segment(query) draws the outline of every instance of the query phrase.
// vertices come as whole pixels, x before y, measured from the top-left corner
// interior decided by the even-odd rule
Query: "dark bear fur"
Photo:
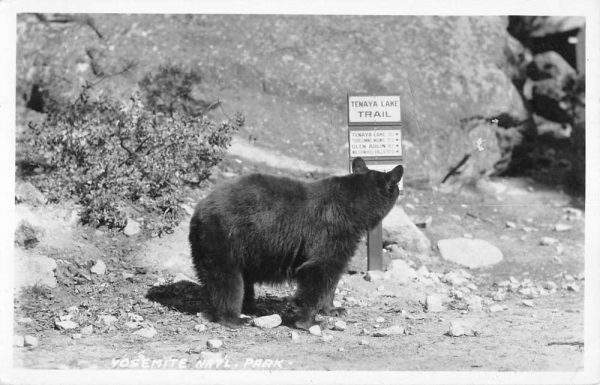
[[[240,312],[252,313],[254,308],[254,283],[274,284],[292,280],[298,282],[295,302],[298,307],[296,327],[306,329],[313,324],[317,312],[333,315],[345,314],[344,308],[333,308],[332,304],[335,288],[362,236],[377,225],[393,206],[399,194],[398,184],[404,170],[401,165],[387,173],[369,170],[361,157],[353,161],[353,174],[340,177],[332,177],[309,183],[302,182],[286,178],[260,174],[243,176],[215,190],[198,204],[191,220],[189,238],[192,250],[192,256],[198,277],[207,289],[215,320],[229,327],[241,326]]]

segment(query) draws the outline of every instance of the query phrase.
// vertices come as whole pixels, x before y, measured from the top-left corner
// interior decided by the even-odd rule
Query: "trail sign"
[[[348,120],[349,166],[351,172],[353,159],[359,157],[363,158],[370,169],[386,172],[391,170],[396,166],[402,163],[402,127],[400,95],[381,95],[347,94]],[[382,247],[382,226],[380,222],[373,230],[368,233],[367,242],[368,270],[383,270]],[[398,184],[401,194],[403,189],[402,179]]]

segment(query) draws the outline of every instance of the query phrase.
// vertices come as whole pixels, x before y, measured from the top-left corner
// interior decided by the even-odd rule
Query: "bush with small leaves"
[[[170,231],[179,222],[182,212],[182,187],[187,184],[196,185],[210,176],[211,169],[221,161],[231,141],[231,136],[243,122],[243,117],[237,114],[235,119],[217,123],[204,116],[166,115],[145,109],[138,94],[134,94],[129,102],[124,104],[108,99],[92,100],[85,91],[75,102],[60,113],[50,114],[42,124],[31,124],[27,134],[30,147],[35,149],[49,167],[49,172],[33,177],[32,182],[45,192],[49,199],[75,198],[84,207],[80,217],[84,223],[119,228],[125,226],[128,214],[133,210],[148,217],[146,227],[151,231],[159,234]]]

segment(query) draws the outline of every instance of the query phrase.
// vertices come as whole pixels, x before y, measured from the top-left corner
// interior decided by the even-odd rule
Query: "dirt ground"
[[[399,202],[410,216],[431,215],[431,224],[423,230],[434,246],[430,258],[410,262],[415,271],[423,266],[439,279],[414,279],[402,284],[393,280],[365,281],[366,260],[362,252],[355,256],[336,293],[336,299],[348,309],[344,330],[331,330],[337,318],[323,317],[323,337],[286,326],[287,298],[293,294],[293,284],[258,288],[258,315],[282,314],[285,324],[271,329],[249,325],[235,331],[207,321],[201,313],[207,309],[201,287],[194,281],[187,240],[187,219],[173,234],[160,238],[129,237],[99,229],[55,223],[56,231],[48,228],[39,248],[58,262],[56,289],[30,288],[16,294],[14,334],[37,336],[38,346],[13,348],[16,368],[116,368],[309,370],[498,371],[583,371],[584,259],[584,218],[567,220],[565,208],[580,207],[582,203],[557,189],[548,189],[528,179],[502,179],[456,193],[408,187]],[[435,246],[438,239],[463,236],[485,239],[503,251],[504,261],[490,268],[470,269],[442,260]],[[262,171],[312,179],[305,171],[274,168],[277,156],[242,143],[242,152],[253,160],[230,154],[212,179],[212,183],[250,171]],[[443,299],[444,310],[430,313],[424,305],[427,294],[439,294]],[[105,275],[92,274],[89,268],[100,258],[108,266]],[[548,280],[556,283],[556,289],[531,294],[522,289],[543,287]],[[214,185],[189,193],[190,207]],[[476,294],[483,300],[481,308],[470,308],[465,299]],[[448,273],[460,274],[465,282],[453,285],[443,278]],[[449,336],[450,324],[462,325],[467,335]],[[70,330],[58,330],[61,319],[75,321],[78,326]],[[21,208],[42,217],[53,211],[49,208]],[[559,240],[555,245],[540,245],[540,238],[548,236]],[[395,326],[398,334],[376,336],[378,331]],[[568,223],[570,230],[558,232],[554,230],[555,223]],[[207,341],[220,339],[221,347],[208,348]],[[156,335],[140,336],[138,330],[154,330]],[[507,287],[503,299],[493,296]]]

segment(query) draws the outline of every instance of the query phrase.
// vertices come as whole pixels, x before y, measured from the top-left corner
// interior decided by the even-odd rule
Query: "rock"
[[[195,281],[182,273],[177,273],[173,279],[173,283],[184,281],[190,282],[194,282]]]
[[[137,314],[133,313],[129,313],[127,314],[129,319],[135,322],[141,322],[145,319],[143,317]]]
[[[91,269],[90,268],[91,273],[98,275],[104,275],[106,272],[107,268],[105,264],[102,260],[98,259]]]
[[[419,228],[424,229],[431,226],[432,221],[432,217],[430,216],[425,216],[421,217],[415,216],[411,216],[412,220],[415,225]]]
[[[130,329],[136,329],[140,327],[141,326],[139,322],[132,321],[128,321],[124,323],[124,326]]]
[[[482,311],[483,308],[482,303],[482,298],[476,295],[471,295],[473,296],[469,296],[466,300],[468,309],[471,312],[477,312]]]
[[[57,285],[57,281],[55,275],[55,271],[57,267],[56,261],[54,259],[44,256],[27,255],[20,249],[15,248],[15,284],[16,288],[21,288],[35,286],[44,286],[50,288],[55,288]]]
[[[584,215],[582,210],[576,208],[568,207],[570,208],[566,208],[563,210],[564,214],[563,218],[570,221],[583,219]]]
[[[139,336],[145,338],[151,339],[157,335],[157,331],[155,328],[151,327],[146,327],[133,332],[133,335]]]
[[[134,274],[127,272],[122,272],[122,275],[123,279],[131,281],[133,280]]]
[[[556,225],[555,223],[554,230],[557,232],[561,232],[568,231],[572,229],[572,226],[566,224],[558,223]]]
[[[360,335],[370,335],[371,333],[365,328],[363,328],[359,334]]]
[[[505,225],[506,227],[511,229],[515,229],[517,225],[516,224],[516,223],[511,221],[507,221]]]
[[[418,278],[417,272],[405,261],[401,259],[393,259],[388,267],[386,274],[389,278],[389,280],[402,284],[406,284],[414,279]]]
[[[502,261],[503,256],[500,250],[488,242],[483,240],[476,239],[454,238],[452,239],[445,239],[438,241],[438,245],[442,258],[462,265],[471,268],[478,268],[492,265]]]
[[[341,307],[342,306],[341,302],[337,300],[333,300],[332,302],[333,306],[337,308],[337,307]]]
[[[76,322],[68,320],[64,320],[66,321],[59,321],[55,322],[55,325],[57,329],[62,330],[71,330],[76,328],[79,326]]]
[[[24,337],[20,335],[14,335],[13,338],[13,346],[16,347],[24,347]]]
[[[496,304],[489,307],[489,311],[492,313],[503,311],[503,307],[501,305],[497,304]]]
[[[223,345],[223,341],[219,339],[210,339],[208,340],[207,341],[207,347],[210,349],[218,349],[222,347]]]
[[[533,301],[529,300],[522,300],[522,304],[528,307],[533,307],[534,305]]]
[[[533,56],[533,60],[527,67],[527,76],[534,81],[536,81],[553,78],[557,79],[561,79],[567,76],[575,76],[575,71],[571,66],[561,55],[554,51],[547,51],[545,52],[539,53]]]
[[[375,320],[376,323],[381,323],[385,322],[385,319],[382,317],[377,317]]]
[[[410,256],[423,260],[428,259],[431,246],[429,239],[425,235],[411,220],[400,205],[395,205],[382,222],[383,230],[383,240],[384,244],[397,244],[399,253],[392,253],[392,259]]]
[[[71,335],[71,338],[75,340],[77,340],[82,338],[82,333],[75,333]]]
[[[112,315],[99,315],[98,318],[105,326],[109,326],[113,324],[113,323],[117,321],[117,317],[116,317]]]
[[[282,321],[281,317],[277,314],[273,314],[273,315],[258,317],[253,320],[253,324],[258,327],[263,328],[274,328],[280,325],[281,325]]]
[[[394,335],[404,335],[405,333],[405,328],[399,325],[393,325],[393,326],[375,331],[372,335],[375,337],[384,337]]]
[[[123,231],[126,236],[130,237],[136,235],[140,232],[140,224],[136,221],[132,219],[127,219],[127,223],[126,226]]]
[[[309,328],[309,333],[313,335],[319,336],[322,334],[321,329],[319,325],[314,325]]]
[[[39,343],[38,338],[34,336],[30,335],[25,335],[24,340],[24,346],[27,347],[36,347]]]
[[[326,334],[322,335],[322,340],[325,342],[329,342],[333,340],[333,335],[329,334]]]
[[[39,242],[44,232],[42,228],[34,226],[26,220],[21,220],[15,232],[14,237],[14,242],[20,247],[26,249],[30,249],[35,247]]]
[[[22,324],[31,324],[33,323],[33,319],[29,317],[25,317],[17,319],[17,323]]]
[[[427,312],[440,312],[444,310],[444,308],[442,305],[442,300],[440,296],[439,295],[431,294],[433,295],[428,295],[426,298],[426,308]]]
[[[295,331],[291,331],[290,333],[290,337],[292,341],[297,342],[299,341],[299,334]]]
[[[451,321],[448,331],[446,334],[452,337],[469,336],[477,335],[477,331],[476,331],[469,325],[463,322],[459,321]]]
[[[22,182],[18,181],[15,185],[15,197],[16,203],[26,203],[32,206],[39,206],[45,204],[47,200],[43,193],[42,193],[34,186],[28,182]]]
[[[492,296],[492,299],[495,301],[503,301],[506,297],[506,291],[502,289],[497,290]]]
[[[366,281],[373,282],[380,281],[386,279],[387,277],[384,273],[384,272],[376,270],[370,270],[365,274],[364,278]]]
[[[341,320],[338,320],[334,323],[333,330],[342,331],[346,330],[347,326],[346,322],[345,322]]]
[[[449,284],[453,286],[460,286],[465,284],[469,281],[458,272],[454,271],[452,271],[447,273],[441,278],[441,281]]]
[[[554,238],[550,237],[542,237],[539,242],[540,245],[545,246],[550,246],[555,244],[558,243],[558,240]]]
[[[88,325],[86,326],[81,328],[80,332],[84,335],[90,335],[92,334],[94,329],[93,330],[93,325]]]
[[[369,345],[369,341],[364,339],[359,341],[359,345]]]
[[[577,292],[581,291],[580,290],[580,286],[575,283],[568,283],[567,286],[567,290]]]
[[[207,329],[206,325],[202,324],[198,324],[194,326],[194,330],[197,332],[203,332],[207,330]]]

